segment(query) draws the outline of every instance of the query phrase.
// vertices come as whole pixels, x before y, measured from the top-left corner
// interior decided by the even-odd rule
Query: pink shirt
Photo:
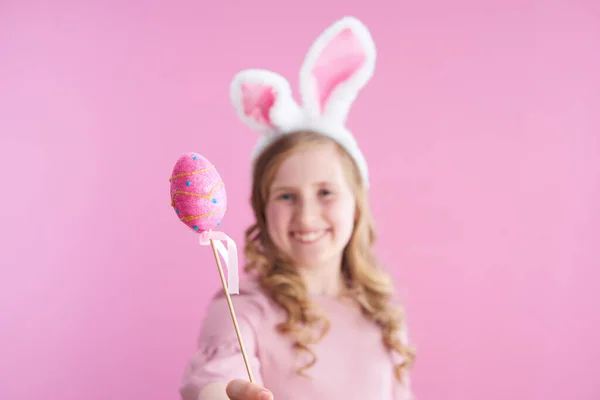
[[[306,360],[300,351],[297,358],[290,339],[276,332],[275,325],[285,319],[285,313],[263,293],[255,282],[241,282],[240,295],[231,295],[236,314],[255,380],[270,390],[276,400],[328,400],[333,399],[356,400],[407,400],[411,398],[410,391],[395,379],[392,366],[400,359],[388,352],[382,342],[380,329],[360,314],[358,310],[337,299],[325,297],[316,297],[312,299],[324,309],[331,323],[330,332],[313,348],[316,353],[317,363],[305,372],[309,377],[300,376],[296,372],[299,363]],[[187,367],[180,392],[183,400],[197,400],[199,392],[208,383],[218,381],[226,382],[238,378],[248,380],[247,374],[225,297],[221,294],[214,299],[210,305],[198,340],[197,351]]]

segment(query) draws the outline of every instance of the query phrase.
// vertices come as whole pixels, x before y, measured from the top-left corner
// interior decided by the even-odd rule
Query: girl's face
[[[276,247],[287,255],[298,268],[340,268],[343,251],[353,232],[356,202],[347,180],[339,151],[333,144],[322,144],[292,154],[283,161],[277,171],[269,191],[266,208],[267,231]]]

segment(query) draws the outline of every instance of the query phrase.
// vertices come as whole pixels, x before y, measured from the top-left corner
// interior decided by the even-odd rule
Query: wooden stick
[[[248,376],[250,382],[253,383],[254,381],[247,355],[243,342],[241,334],[235,313],[230,295],[228,291],[227,285],[218,252],[216,248],[213,240],[211,238],[210,242],[218,269],[221,281],[227,301],[230,313],[236,333],[242,354],[247,372]],[[230,266],[231,268],[236,267],[234,266]]]

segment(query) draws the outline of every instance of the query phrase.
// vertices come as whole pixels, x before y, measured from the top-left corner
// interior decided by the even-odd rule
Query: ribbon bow
[[[217,250],[224,260],[227,267],[227,273],[228,277],[227,290],[230,294],[239,294],[239,279],[238,258],[237,247],[234,241],[224,233],[219,231],[205,231],[200,233],[200,245],[206,246],[211,245],[212,240]],[[227,243],[227,247],[223,244],[223,240]]]

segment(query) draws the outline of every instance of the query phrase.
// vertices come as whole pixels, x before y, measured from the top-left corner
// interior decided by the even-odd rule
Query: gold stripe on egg
[[[170,182],[175,179],[177,179],[181,177],[189,176],[206,172],[215,168],[214,165],[210,165],[210,166],[203,169],[197,170],[191,172],[181,173],[173,176],[169,179],[169,183]]]
[[[219,214],[226,211],[226,209],[222,209],[208,213],[203,214],[196,216],[189,216],[181,218],[179,219],[182,221],[188,222],[193,220],[205,218],[214,215]]]
[[[200,194],[191,192],[181,191],[175,191],[172,195],[172,199],[171,206],[175,205],[174,199],[175,195],[179,194],[198,197],[202,198],[209,199],[213,196],[214,191],[219,187],[224,185],[224,181],[222,181],[218,183],[206,194]]]

